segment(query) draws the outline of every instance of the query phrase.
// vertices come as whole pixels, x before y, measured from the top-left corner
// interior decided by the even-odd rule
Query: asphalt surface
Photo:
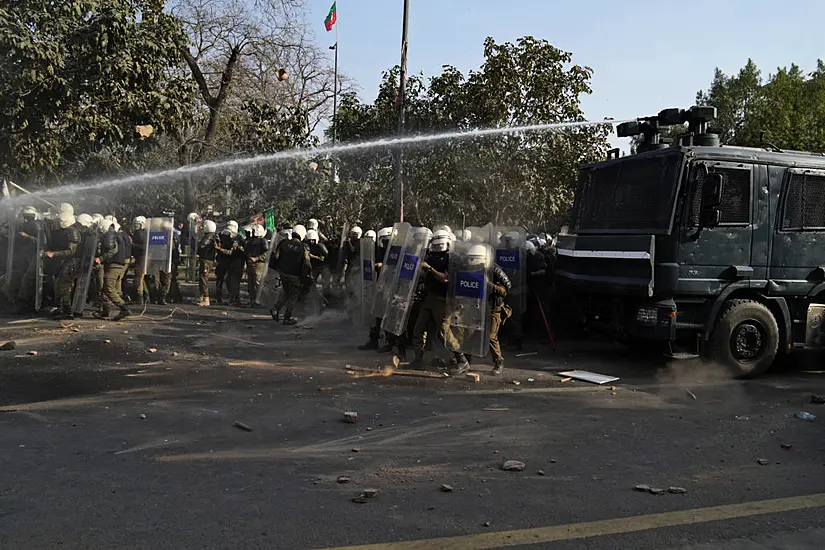
[[[752,382],[726,380],[713,365],[672,364],[601,341],[560,342],[556,353],[539,344],[526,344],[521,358],[510,352],[504,377],[491,378],[488,363],[475,366],[481,381],[369,375],[346,366],[369,368],[390,365],[390,357],[354,349],[367,333],[334,310],[290,328],[272,322],[262,309],[150,306],[143,316],[118,323],[84,319],[70,323],[0,315],[0,343],[14,339],[17,348],[0,354],[0,548],[323,548],[430,539],[419,548],[710,549],[824,548],[825,532],[820,526],[825,504],[825,405],[810,404],[811,394],[825,394],[825,376],[819,355],[795,355],[784,368]],[[577,368],[621,377],[604,387],[574,380],[563,382],[557,372]],[[656,495],[633,490],[636,484],[684,488],[686,493]],[[506,459],[525,462],[524,472],[502,471]],[[819,415],[813,423],[792,417],[799,410]],[[358,423],[343,423],[343,411],[357,411]],[[353,502],[366,488],[378,490],[376,497]],[[523,544],[526,529],[535,529],[536,544]],[[723,506],[767,502],[735,510]]]

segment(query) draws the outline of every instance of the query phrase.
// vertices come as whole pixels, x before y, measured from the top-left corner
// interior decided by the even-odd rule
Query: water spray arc
[[[309,149],[296,149],[270,154],[191,165],[182,166],[178,168],[155,171],[102,181],[65,185],[34,193],[37,196],[72,194],[92,190],[102,190],[160,180],[174,181],[183,176],[200,174],[218,170],[251,166],[315,156],[321,154],[327,155],[347,153],[378,148],[391,148],[403,145],[411,145],[450,140],[463,140],[501,135],[534,132],[549,132],[588,127],[616,125],[635,119],[622,120],[579,121],[472,130],[466,131],[390,138]]]

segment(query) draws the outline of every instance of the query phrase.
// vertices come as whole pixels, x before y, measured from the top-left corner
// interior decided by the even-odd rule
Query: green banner
[[[275,231],[276,227],[275,226],[274,209],[269,209],[264,212],[265,220],[265,229],[269,231]]]

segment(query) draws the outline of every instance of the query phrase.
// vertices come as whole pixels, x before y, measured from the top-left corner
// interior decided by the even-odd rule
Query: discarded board
[[[619,380],[619,377],[615,377],[581,370],[574,370],[572,371],[559,372],[559,376],[569,377],[574,379],[581,380],[601,385]]]
[[[360,367],[352,365],[346,365],[345,368],[348,372],[359,373],[366,373],[378,376],[387,376],[391,375],[442,379],[450,377],[447,373],[441,373],[425,371],[398,369],[393,369],[390,365],[380,369]]]

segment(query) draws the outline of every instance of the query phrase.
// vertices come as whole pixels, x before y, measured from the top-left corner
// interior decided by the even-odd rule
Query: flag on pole
[[[331,31],[337,20],[336,4],[334,1],[324,22],[327,31]]]

